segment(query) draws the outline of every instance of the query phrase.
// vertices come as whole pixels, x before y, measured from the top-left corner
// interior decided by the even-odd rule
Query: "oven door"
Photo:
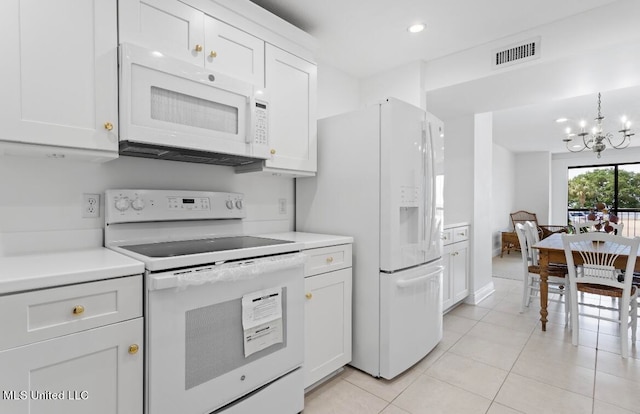
[[[180,148],[198,151],[229,154],[264,159],[269,157],[266,130],[260,135],[254,120],[258,113],[265,117],[267,107],[266,102],[256,102],[252,85],[225,75],[213,73],[197,66],[166,56],[161,53],[124,43],[120,47],[120,141],[139,143],[162,148]],[[265,139],[255,140],[258,135]]]
[[[201,267],[147,275],[148,294],[146,319],[147,351],[147,414],[199,414],[208,413],[249,395],[261,394],[265,398],[263,391],[279,389],[273,385],[286,380],[287,374],[302,366],[304,351],[303,257],[296,253],[206,267]],[[245,301],[264,291],[281,293],[281,341],[268,342],[260,348],[251,348],[245,344],[246,326],[242,323],[247,310]],[[298,387],[265,397],[279,401],[289,398],[292,413],[302,411],[304,390],[301,381]]]

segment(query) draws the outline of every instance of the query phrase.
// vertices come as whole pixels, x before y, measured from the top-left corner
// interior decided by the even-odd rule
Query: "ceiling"
[[[357,78],[365,77],[420,60],[427,62],[440,59],[530,30],[560,22],[591,10],[603,16],[609,7],[632,4],[634,0],[540,0],[536,1],[490,0],[481,1],[465,0],[324,0],[251,0],[257,4],[314,36],[318,42],[317,59]],[[603,91],[602,109],[608,123],[624,113],[640,125],[640,81],[621,86],[611,81],[620,77],[621,73],[613,73],[598,50],[595,55],[576,57],[581,66],[566,66],[561,70],[552,66],[528,76],[526,88],[522,86],[516,100],[495,91],[505,90],[513,81],[513,75],[487,77],[444,88],[427,94],[428,109],[445,120],[464,114],[494,111],[494,141],[513,152],[536,151],[567,152],[562,141],[564,126],[554,122],[559,116],[591,120],[596,116],[597,92]],[[640,46],[626,54],[625,62],[632,61],[631,71],[640,67]],[[417,34],[409,34],[406,27],[417,22],[427,23],[427,30]],[[569,93],[565,85],[576,81],[577,70],[593,72],[581,72],[580,80],[589,79],[589,85],[579,84]],[[584,35],[572,33],[579,43],[589,38],[589,27],[584,27]],[[617,70],[626,69],[616,65]],[[536,84],[546,85],[540,89]]]

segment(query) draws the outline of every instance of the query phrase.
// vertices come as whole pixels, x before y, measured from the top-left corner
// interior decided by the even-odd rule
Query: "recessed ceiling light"
[[[563,123],[568,121],[568,119],[563,117],[559,118],[554,121],[558,123]]]
[[[420,24],[415,24],[408,27],[407,30],[411,33],[418,33],[424,30],[426,26],[424,23],[418,23]]]

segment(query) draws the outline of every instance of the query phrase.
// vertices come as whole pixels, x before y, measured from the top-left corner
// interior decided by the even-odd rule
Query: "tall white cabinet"
[[[444,267],[443,278],[443,310],[446,311],[467,297],[469,293],[469,225],[464,224],[446,225],[443,230],[443,263]]]
[[[3,34],[0,38],[0,53],[3,62],[0,67],[0,122],[3,126],[0,136],[0,154],[39,154],[55,158],[86,158],[102,161],[118,157],[117,46],[117,1],[104,0],[35,2],[26,0],[7,0],[0,2],[0,24]]]

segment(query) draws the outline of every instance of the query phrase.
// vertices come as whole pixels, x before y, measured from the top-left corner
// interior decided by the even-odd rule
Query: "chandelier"
[[[604,118],[601,113],[601,94],[598,92],[598,109],[595,126],[592,128],[590,133],[585,131],[586,123],[584,120],[580,122],[580,132],[576,134],[571,133],[571,128],[565,128],[566,136],[563,140],[568,150],[572,152],[578,152],[589,149],[596,153],[598,159],[601,157],[601,152],[607,148],[605,141],[612,147],[616,149],[622,149],[628,147],[634,134],[630,128],[631,123],[624,116],[622,119],[622,129],[618,131],[621,135],[614,144],[614,136],[611,132],[606,133],[603,131],[602,122]],[[570,145],[576,135],[582,138],[582,142],[574,143]]]

